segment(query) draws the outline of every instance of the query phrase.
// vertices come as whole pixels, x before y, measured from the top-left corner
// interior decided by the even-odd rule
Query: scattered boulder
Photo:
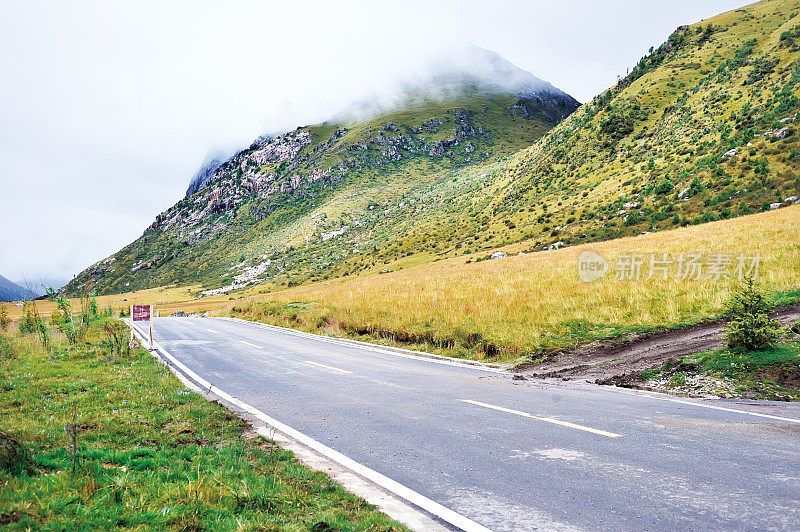
[[[566,245],[566,243],[562,241],[558,241],[560,242],[556,242],[548,246],[548,250],[557,250],[561,247],[565,245]]]
[[[183,311],[177,311],[173,313],[172,312],[171,317],[187,317],[187,314]]]
[[[775,133],[775,137],[779,139],[783,139],[787,137],[789,134],[789,129],[788,127],[784,127]]]
[[[783,203],[780,202],[770,203],[770,209],[773,210],[777,209],[783,206]]]
[[[798,198],[799,197],[795,196],[791,196],[785,199],[784,198],[784,202],[791,203],[797,202]]]
[[[506,252],[500,251],[498,251],[491,254],[490,259],[500,259],[505,258],[508,256]]]
[[[727,151],[723,154],[723,158],[725,158],[732,157],[736,155],[738,149],[737,148],[733,148],[733,149]]]

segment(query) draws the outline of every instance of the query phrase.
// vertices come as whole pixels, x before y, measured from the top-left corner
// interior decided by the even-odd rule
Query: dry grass
[[[620,253],[760,253],[762,257],[761,286],[774,296],[792,297],[800,287],[800,206],[675,230],[558,250],[510,257],[500,260],[466,263],[472,256],[423,265],[399,272],[295,288],[265,296],[274,306],[302,302],[310,305],[291,305],[289,325],[378,333],[406,331],[422,337],[459,340],[478,333],[485,341],[500,347],[500,358],[509,358],[636,329],[687,324],[718,315],[734,284],[730,281],[618,280],[612,277],[592,283],[583,283],[577,278],[576,261],[581,251],[592,248],[612,261]],[[526,247],[524,243],[506,248],[511,254]],[[280,321],[281,313],[272,312],[274,321]]]
[[[167,315],[178,310],[189,312],[202,312],[219,308],[230,300],[230,296],[220,296],[198,299],[194,296],[201,288],[197,286],[178,287],[174,286],[167,286],[158,288],[97,297],[98,305],[101,310],[111,306],[115,314],[122,310],[128,310],[131,304],[153,304],[163,315]],[[48,301],[37,301],[36,305],[41,315],[48,316],[56,307],[55,303]],[[18,320],[22,314],[22,307],[17,307],[12,303],[0,303],[6,306],[11,320]],[[78,300],[73,300],[73,308],[80,304]]]
[[[732,281],[618,280],[612,277],[588,284],[577,279],[576,259],[583,249],[596,250],[612,262],[619,253],[760,253],[763,258],[760,285],[779,302],[796,298],[800,283],[800,207],[793,206],[775,211],[630,238],[578,246],[562,250],[514,255],[530,245],[524,242],[502,248],[511,255],[506,259],[475,262],[477,254],[412,267],[401,271],[314,284],[266,294],[258,294],[258,286],[235,296],[218,296],[195,300],[196,287],[171,287],[98,298],[101,309],[110,304],[117,309],[135,303],[156,303],[163,316],[180,309],[188,312],[209,310],[219,315],[235,314],[254,319],[317,332],[409,344],[458,356],[498,358],[508,360],[639,329],[688,324],[719,315],[733,285]],[[21,309],[10,307],[11,319],[18,317]],[[43,301],[39,307],[47,314],[51,304]]]

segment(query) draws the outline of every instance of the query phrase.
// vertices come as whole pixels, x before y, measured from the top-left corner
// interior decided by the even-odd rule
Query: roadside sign
[[[140,321],[149,321],[149,346],[151,350],[153,347],[153,319],[155,315],[153,311],[153,305],[131,305],[131,317],[133,322]],[[133,340],[133,331],[131,331],[132,337]]]
[[[150,321],[151,315],[151,305],[132,305],[132,317],[133,321]]]

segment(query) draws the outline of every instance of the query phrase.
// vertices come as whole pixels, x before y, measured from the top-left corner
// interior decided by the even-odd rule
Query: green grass
[[[541,119],[525,120],[509,111],[513,98],[468,90],[453,101],[422,101],[355,124],[331,123],[303,127],[314,139],[289,166],[265,167],[260,170],[280,183],[295,175],[346,165],[346,175],[328,185],[320,181],[288,194],[241,195],[242,205],[202,220],[199,241],[186,245],[195,227],[148,230],[139,240],[115,255],[116,263],[89,268],[68,287],[74,293],[91,284],[103,294],[177,283],[226,286],[241,269],[271,261],[260,276],[265,291],[323,280],[403,269],[414,265],[477,252],[487,253],[503,245],[526,241],[534,251],[560,241],[571,246],[722,220],[771,209],[769,205],[800,194],[800,152],[797,147],[800,100],[800,45],[782,35],[800,33],[800,0],[766,0],[681,28],[634,66],[630,74],[556,125]],[[469,137],[444,155],[430,156],[426,151],[405,152],[400,162],[384,156],[376,136],[415,143],[448,139],[460,128],[455,109],[467,110],[471,123],[487,132]],[[138,262],[158,259],[157,266],[134,273],[129,270]],[[346,233],[324,241],[320,235],[346,226]],[[438,128],[414,130],[433,118],[444,121]],[[168,218],[191,203],[183,200],[165,214]],[[237,173],[225,187],[235,189],[243,177]],[[787,135],[782,139],[767,132],[787,127]],[[349,150],[361,141],[368,141],[366,150]],[[339,128],[348,128],[340,138],[330,136]],[[474,144],[475,152],[466,153],[466,143]],[[201,201],[191,209],[205,208],[207,202]],[[735,148],[734,156],[722,155]]]
[[[83,344],[71,347],[60,345],[47,352],[29,336],[0,337],[0,427],[24,443],[32,453],[34,464],[28,473],[14,474],[0,467],[0,520],[11,521],[10,529],[86,530],[115,528],[197,530],[404,530],[369,504],[346,491],[323,473],[310,471],[273,442],[247,432],[245,423],[217,404],[185,389],[167,369],[141,349],[115,360],[103,346],[96,324]],[[77,428],[76,468],[73,474],[65,427],[74,422]]]
[[[800,339],[791,336],[773,348],[756,351],[725,349],[711,350],[684,357],[676,361],[668,361],[661,367],[642,372],[641,379],[647,383],[666,379],[665,387],[674,390],[688,392],[718,393],[722,390],[722,395],[727,396],[766,400],[800,401]],[[690,376],[707,376],[716,380],[710,389],[694,388],[686,383]]]
[[[792,366],[800,369],[800,342],[792,341],[769,349],[754,351],[723,349],[704,352],[684,359],[688,362],[696,363],[700,371],[710,372],[730,378],[740,378],[745,375],[785,366]]]

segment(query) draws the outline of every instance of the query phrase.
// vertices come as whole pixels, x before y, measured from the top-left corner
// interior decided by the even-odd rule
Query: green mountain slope
[[[66,289],[75,292],[87,286],[104,293],[172,284],[198,283],[225,291],[268,279],[280,279],[286,283],[318,278],[348,269],[352,257],[371,252],[393,240],[392,229],[385,224],[386,205],[397,206],[399,218],[404,218],[404,206],[419,205],[419,199],[464,170],[510,155],[534,142],[578,107],[578,103],[566,94],[488,52],[478,50],[486,72],[445,71],[424,82],[406,86],[404,104],[365,121],[337,120],[300,128],[273,138],[263,137],[225,162],[213,161],[196,174],[186,198],[158,217],[139,240],[80,274]],[[358,236],[370,232],[370,248],[366,250]]]
[[[428,208],[411,221],[392,219],[392,243],[340,265],[337,274],[392,269],[413,263],[484,250],[488,252],[511,242],[530,241],[530,251],[603,240],[732,217],[787,206],[800,198],[800,145],[796,125],[800,85],[800,1],[763,1],[675,31],[662,46],[652,50],[619,83],[583,106],[537,142],[509,159],[461,172],[452,182],[440,183],[422,201]]]
[[[501,172],[500,195],[493,206],[519,226],[533,229],[530,234],[544,246],[559,241],[572,244],[733,217],[790,204],[800,196],[800,156],[796,122],[800,92],[800,2],[779,0],[757,3],[693,25],[678,28],[663,45],[642,59],[624,79],[573,114],[540,142],[517,155]]]
[[[767,0],[677,30],[632,68],[629,74],[543,135],[559,118],[552,113],[555,101],[523,100],[462,82],[458,99],[427,101],[348,128],[339,139],[341,125],[327,124],[298,130],[294,135],[309,135],[311,142],[299,152],[300,188],[272,195],[263,200],[234,199],[232,209],[209,200],[202,191],[178,204],[137,242],[114,257],[125,269],[102,263],[78,277],[71,289],[93,281],[102,291],[196,281],[227,290],[252,282],[265,282],[264,289],[353,274],[387,271],[461,254],[492,250],[509,243],[529,240],[532,251],[700,223],[788,205],[800,196],[800,145],[796,125],[800,85],[800,0]],[[190,218],[200,212],[187,206],[198,202],[219,212],[191,231],[176,232],[170,213]],[[251,170],[288,179],[279,166],[266,165]],[[309,185],[304,184],[315,171],[327,173]],[[458,140],[441,153],[431,148]],[[129,269],[149,266],[144,276]]]

